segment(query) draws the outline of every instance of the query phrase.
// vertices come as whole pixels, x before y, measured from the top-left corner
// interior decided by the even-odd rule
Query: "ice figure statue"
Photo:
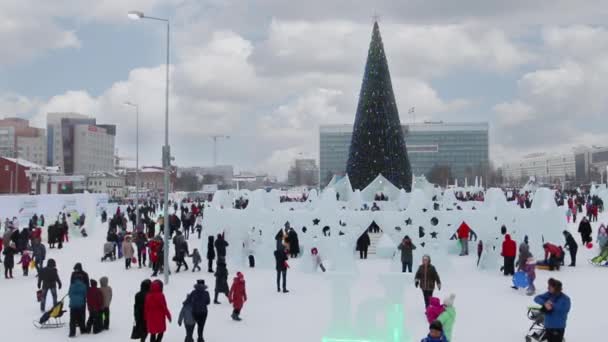
[[[355,276],[351,274],[339,273],[328,274],[332,288],[332,314],[328,331],[322,342],[412,342],[411,338],[404,328],[403,294],[405,285],[411,283],[411,275],[396,273],[379,274],[379,280],[384,290],[383,297],[372,297],[361,302],[355,311],[354,322],[352,317],[351,290],[354,283]]]
[[[352,231],[364,231],[360,228],[356,228],[351,231],[348,227],[343,227],[342,231],[345,235],[340,235],[339,228],[334,230],[328,240],[329,244],[332,248],[323,248],[324,252],[330,251],[331,269],[333,271],[351,273],[356,273],[358,270],[354,255],[354,251],[357,238],[353,236]]]
[[[548,210],[557,208],[557,205],[555,201],[555,191],[545,188],[539,188],[534,194],[534,199],[532,203],[531,209],[536,210]]]
[[[398,209],[403,210],[407,209],[410,199],[410,194],[409,194],[403,189],[401,189],[399,193],[398,202]]]
[[[479,265],[479,269],[486,271],[495,272],[499,269],[500,261],[501,246],[497,243],[498,239],[490,239],[488,240],[483,240],[483,251],[481,255]]]

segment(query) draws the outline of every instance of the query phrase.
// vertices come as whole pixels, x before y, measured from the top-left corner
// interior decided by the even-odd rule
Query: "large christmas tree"
[[[359,99],[354,126],[347,167],[347,173],[353,188],[362,190],[381,174],[398,187],[410,191],[412,183],[411,169],[392,85],[388,66],[378,24],[375,21]]]

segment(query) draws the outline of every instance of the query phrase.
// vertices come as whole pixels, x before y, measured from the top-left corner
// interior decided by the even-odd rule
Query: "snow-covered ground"
[[[291,269],[288,273],[289,294],[276,293],[274,270],[236,268],[229,264],[230,282],[236,271],[243,271],[247,282],[248,300],[242,313],[243,322],[234,322],[230,319],[231,307],[223,297],[221,305],[211,305],[205,333],[205,341],[320,342],[327,333],[332,310],[331,285],[327,275],[299,273],[296,261],[290,261]],[[533,299],[510,288],[511,280],[497,273],[479,272],[475,267],[475,256],[465,257],[452,256],[450,269],[439,269],[444,288],[435,294],[441,298],[455,292],[457,315],[454,336],[455,342],[471,342],[482,341],[505,342],[523,341],[530,323],[526,316],[526,309]],[[49,250],[49,257],[56,259],[64,286],[59,297],[66,295],[73,264],[81,261],[92,279],[108,276],[114,292],[114,299],[111,306],[111,327],[109,332],[77,338],[92,341],[128,341],[132,326],[133,297],[138,290],[140,282],[151,274],[149,269],[124,270],[123,260],[101,263],[100,258],[106,231],[105,225],[98,223],[95,228],[89,228],[90,236],[86,239],[73,237],[63,250]],[[578,265],[575,269],[566,267],[559,272],[538,271],[536,284],[539,291],[545,290],[548,277],[555,277],[563,281],[565,292],[573,299],[566,337],[570,341],[597,341],[605,321],[606,285],[608,281],[608,268],[593,267],[586,261],[599,252],[595,249],[579,248]],[[22,277],[20,268],[15,267],[15,280],[0,279],[0,321],[2,325],[2,339],[8,341],[65,341],[68,334],[67,327],[59,329],[39,330],[33,327],[32,322],[40,317],[39,306],[35,299],[36,276]],[[184,329],[177,326],[177,318],[183,300],[197,279],[205,279],[213,291],[214,276],[205,272],[193,273],[189,271],[173,275],[169,286],[164,289],[174,320],[169,326],[165,341],[183,341]],[[351,295],[353,312],[343,312],[354,319],[359,303],[371,297],[384,296],[377,276],[390,270],[390,260],[370,259],[359,263],[359,273],[352,286]],[[419,341],[427,332],[428,325],[424,315],[421,292],[413,286],[413,280],[404,277],[405,289],[403,296],[395,301],[403,304],[405,317],[404,328],[413,341]],[[190,237],[190,248],[200,248],[201,241]],[[604,214],[599,221],[608,223],[608,215]],[[595,237],[598,225],[593,224]],[[577,232],[573,225],[570,230]]]

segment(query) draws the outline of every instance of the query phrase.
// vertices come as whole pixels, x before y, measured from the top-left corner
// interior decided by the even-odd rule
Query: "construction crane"
[[[218,140],[225,139],[225,140],[230,139],[230,136],[226,135],[213,135],[209,137],[213,140],[213,165],[216,166],[217,166],[217,146]]]

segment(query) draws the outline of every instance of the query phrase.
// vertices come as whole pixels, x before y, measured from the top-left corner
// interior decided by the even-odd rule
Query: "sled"
[[[66,323],[62,321],[62,316],[67,311],[63,309],[65,296],[55,305],[48,311],[44,312],[38,321],[33,321],[33,325],[39,329],[51,329],[60,328],[64,327]]]

